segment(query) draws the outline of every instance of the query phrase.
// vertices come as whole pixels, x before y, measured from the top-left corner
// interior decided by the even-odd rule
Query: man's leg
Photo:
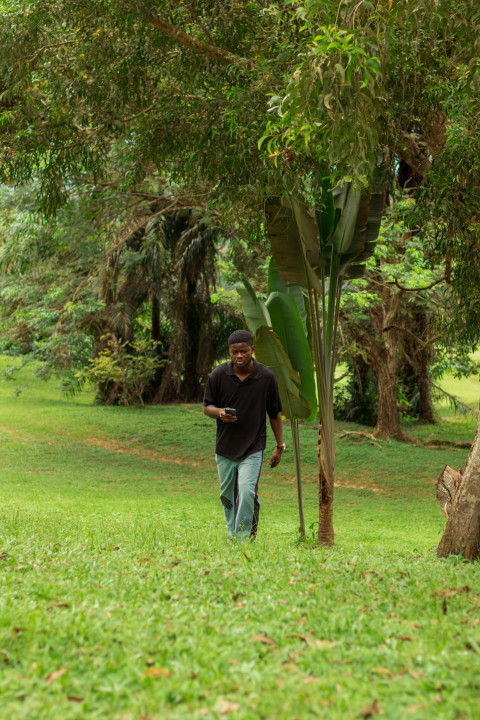
[[[238,505],[235,520],[235,532],[238,538],[244,538],[250,535],[255,536],[257,528],[260,503],[258,496],[258,485],[263,459],[263,452],[261,451],[249,456],[238,464]]]
[[[223,506],[228,532],[228,536],[231,537],[235,534],[235,493],[237,482],[237,469],[238,463],[222,456],[216,454],[215,458],[217,465],[221,491],[220,499]]]

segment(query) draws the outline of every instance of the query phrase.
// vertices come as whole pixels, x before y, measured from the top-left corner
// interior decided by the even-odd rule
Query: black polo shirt
[[[213,405],[220,408],[230,407],[237,409],[237,421],[233,423],[224,423],[217,418],[216,450],[217,454],[235,461],[241,461],[251,454],[266,449],[266,413],[273,419],[282,410],[276,377],[269,368],[254,360],[254,368],[251,374],[242,381],[236,375],[231,361],[222,364],[213,370],[207,381],[203,405]]]

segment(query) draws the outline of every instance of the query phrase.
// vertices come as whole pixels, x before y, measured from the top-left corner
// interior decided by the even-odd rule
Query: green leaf
[[[340,255],[348,250],[351,244],[354,235],[361,196],[361,191],[350,186],[348,192],[343,210],[340,219],[331,239],[332,245],[336,252]]]
[[[310,408],[307,402],[299,393],[299,375],[293,368],[286,352],[279,338],[272,329],[264,325],[259,327],[255,335],[255,354],[258,360],[269,368],[275,373],[278,383],[280,396],[283,408],[283,414],[289,418],[307,418],[310,414]]]
[[[245,288],[238,287],[237,290],[242,300],[243,312],[245,317],[246,323],[252,334],[256,334],[258,327],[264,325],[271,326],[271,322],[268,310],[263,301],[257,297],[246,277],[243,280]]]
[[[299,373],[300,379],[299,393],[307,402],[310,408],[309,421],[314,420],[317,414],[317,402],[313,364],[306,334],[295,300],[292,296],[284,292],[274,292],[269,295],[266,303],[270,316],[273,329],[279,337],[293,368]]]
[[[321,180],[322,191],[321,200],[322,204],[320,209],[316,210],[316,221],[318,226],[321,244],[325,244],[334,230],[335,226],[335,212],[330,179],[327,177]]]
[[[305,301],[305,296],[301,286],[293,284],[288,285],[283,281],[272,257],[271,257],[268,264],[268,271],[267,290],[268,296],[274,292],[281,292],[288,293],[295,301],[306,334],[308,331],[308,322]]]

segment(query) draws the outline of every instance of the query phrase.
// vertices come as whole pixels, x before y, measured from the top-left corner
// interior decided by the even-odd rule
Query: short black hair
[[[240,343],[244,342],[253,347],[253,335],[249,332],[245,330],[236,330],[229,336],[228,341],[229,346],[233,344]]]

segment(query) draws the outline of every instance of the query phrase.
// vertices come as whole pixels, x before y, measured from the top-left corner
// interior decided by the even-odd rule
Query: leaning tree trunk
[[[439,479],[437,485],[437,496],[448,518],[445,530],[437,550],[438,557],[463,554],[465,558],[472,560],[477,559],[480,555],[480,414],[475,439],[471,448],[465,468],[458,473],[446,467]]]

